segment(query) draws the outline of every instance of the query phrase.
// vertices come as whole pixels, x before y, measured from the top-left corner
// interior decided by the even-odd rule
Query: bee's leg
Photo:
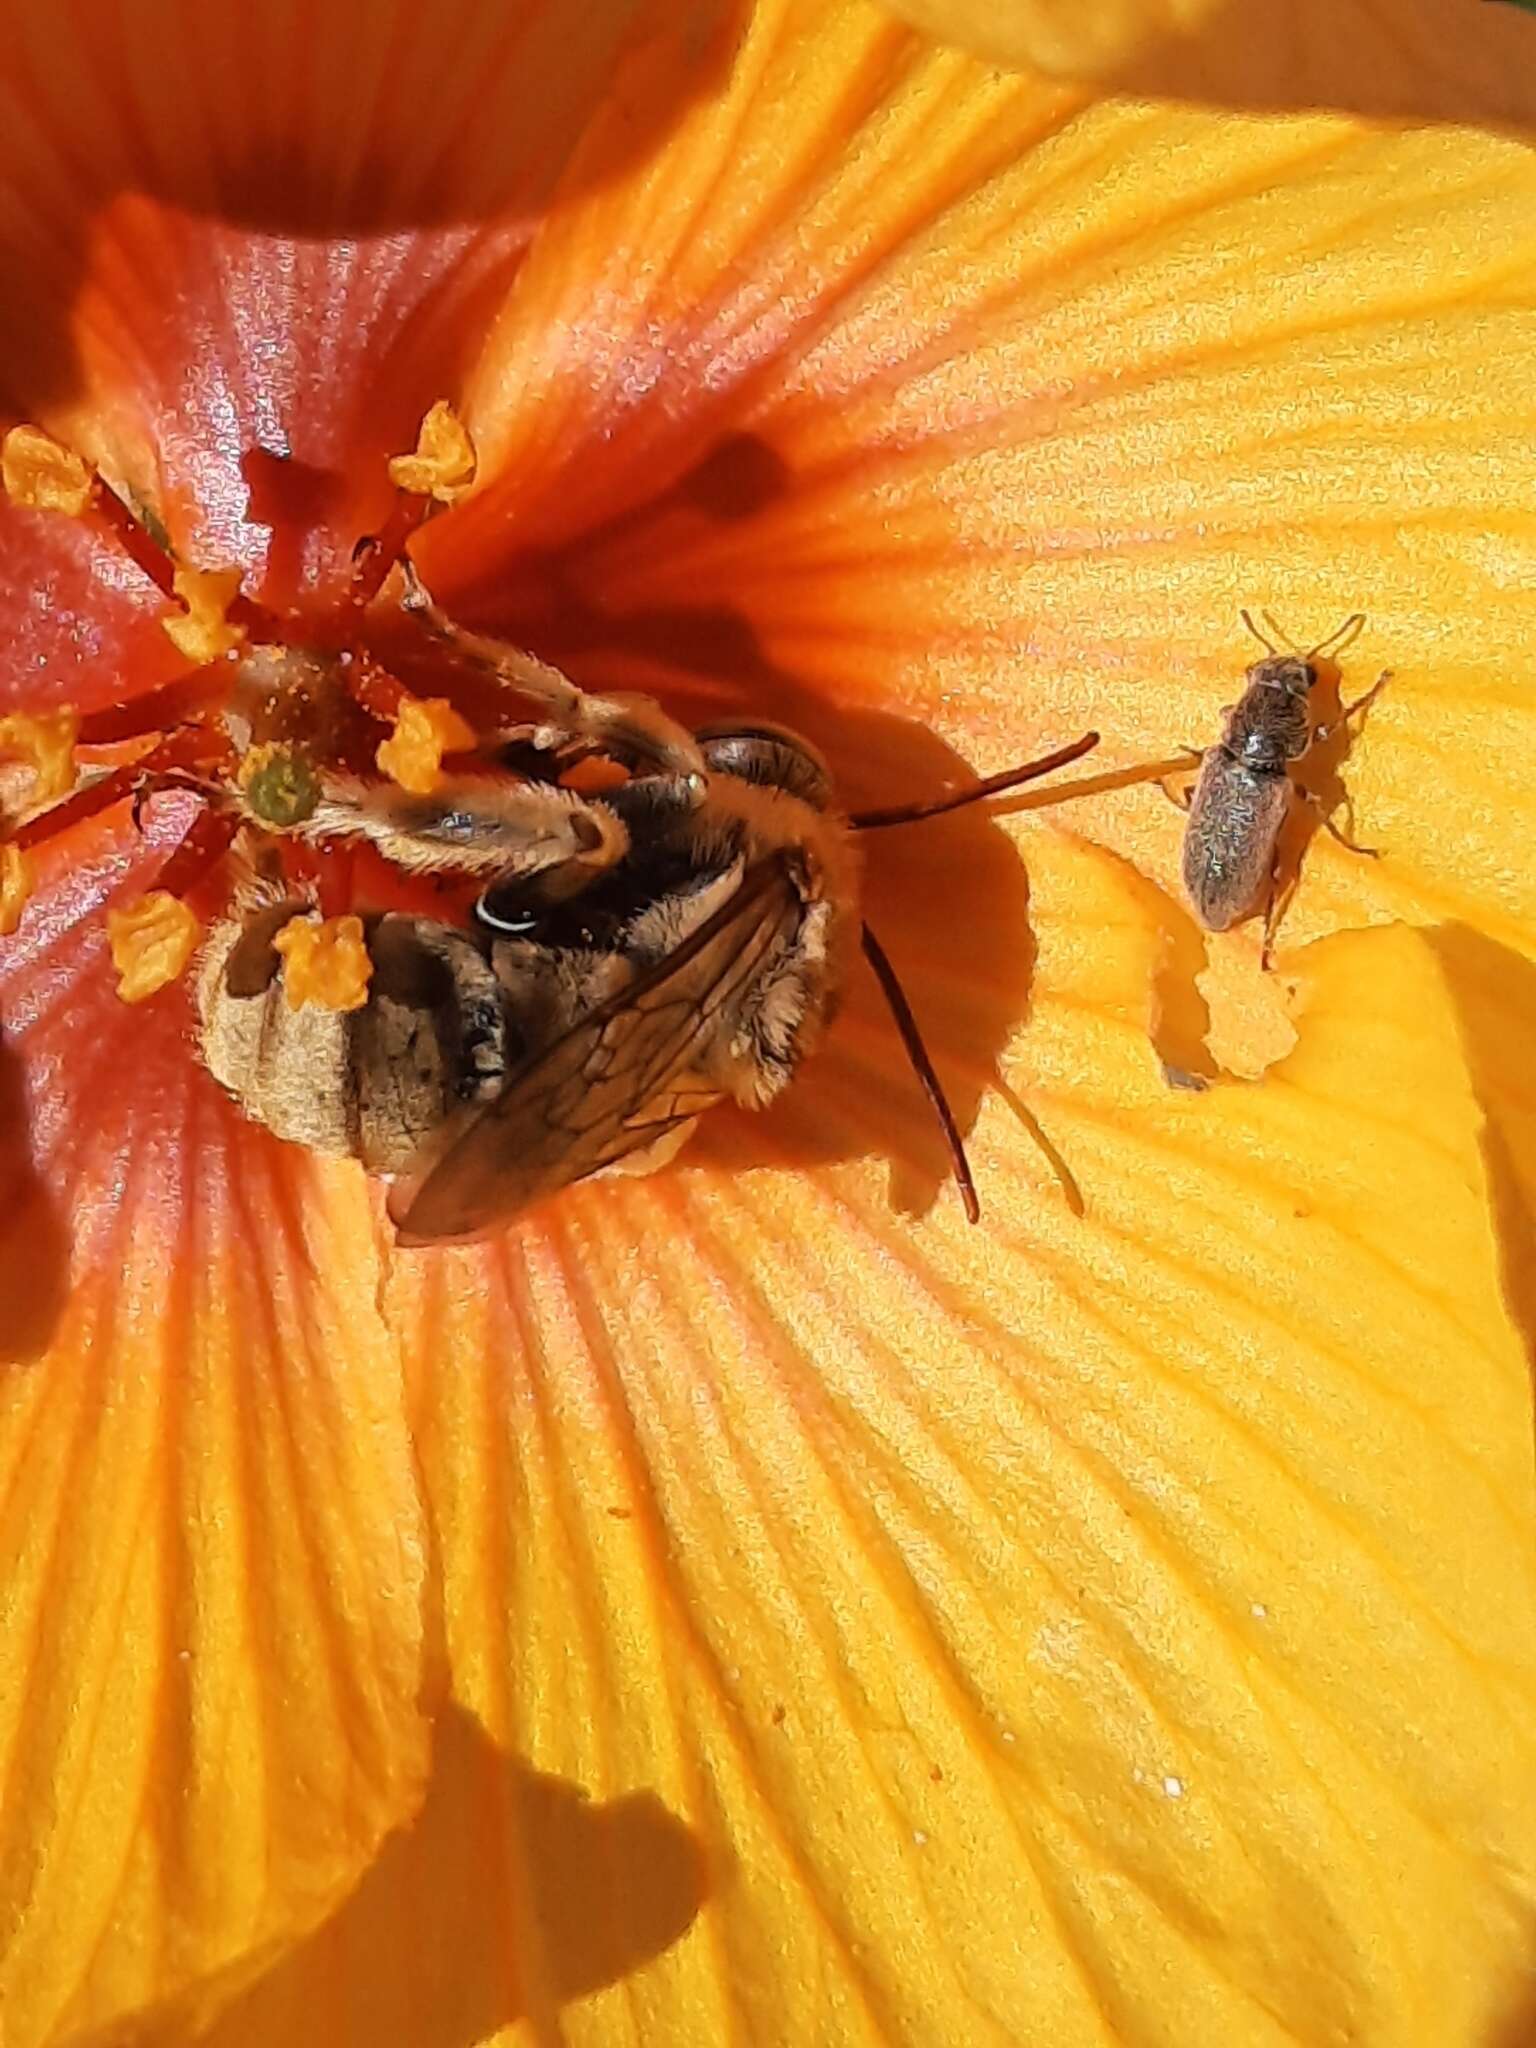
[[[401,603],[446,647],[491,673],[517,693],[544,708],[554,729],[546,738],[542,731],[535,736],[549,746],[571,736],[594,740],[607,751],[644,762],[665,773],[698,777],[697,796],[702,799],[704,762],[694,737],[648,697],[633,695],[608,696],[586,693],[552,666],[508,644],[457,625],[430,597],[408,557],[400,561],[406,587]]]

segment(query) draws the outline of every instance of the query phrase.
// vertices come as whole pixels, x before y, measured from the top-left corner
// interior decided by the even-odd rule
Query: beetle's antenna
[[[1256,623],[1250,610],[1242,608],[1239,615],[1248,632],[1273,656],[1278,651],[1275,645]],[[1273,621],[1267,621],[1272,625]]]
[[[855,830],[868,830],[914,822],[948,812],[1007,791],[1081,758],[1099,744],[1100,734],[1090,731],[1074,742],[1043,758],[977,781],[969,789],[903,805],[853,814],[848,821]]]
[[[1306,658],[1310,660],[1326,651],[1336,655],[1341,653],[1358,638],[1366,623],[1366,614],[1357,612],[1348,617],[1338,628],[1309,650]]]
[[[896,1024],[911,1065],[939,1121],[951,1159],[954,1176],[969,1223],[976,1224],[980,1218],[979,1198],[959,1130],[909,1004],[889,959],[867,922],[862,925],[862,944]]]

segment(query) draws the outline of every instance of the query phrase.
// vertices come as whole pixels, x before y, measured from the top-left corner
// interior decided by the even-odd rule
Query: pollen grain
[[[106,922],[112,959],[119,976],[117,995],[128,1004],[141,1003],[181,977],[198,943],[201,929],[197,917],[187,905],[166,890],[155,890],[107,913]]]
[[[272,941],[284,960],[283,982],[288,1006],[295,1011],[308,1003],[335,1011],[352,1011],[366,1004],[373,966],[365,944],[362,920],[350,914],[323,920],[295,916]]]

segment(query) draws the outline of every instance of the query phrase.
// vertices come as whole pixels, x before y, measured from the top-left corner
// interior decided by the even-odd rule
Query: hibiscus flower
[[[1179,21],[1208,68],[1165,101],[1093,94],[1158,40],[1134,7],[1059,10],[1131,39],[1052,66],[1028,38],[980,57],[940,46],[865,0],[542,0],[203,8],[10,0],[0,128],[0,428],[33,422],[91,465],[188,568],[239,571],[252,598],[322,630],[348,601],[354,543],[390,516],[387,464],[445,398],[473,437],[476,483],[411,544],[438,599],[596,688],[650,691],[686,721],[736,711],[788,720],[825,749],[850,807],[934,794],[1098,728],[1105,740],[1069,808],[1024,797],[870,840],[868,910],[911,988],[970,1144],[984,1215],[969,1227],[875,987],[859,979],[822,1054],[769,1115],[718,1114],[667,1172],[574,1189],[485,1246],[402,1252],[361,1170],[285,1145],[241,1117],[196,1060],[186,985],[119,1002],[105,915],[148,887],[196,812],[185,795],[111,807],[44,842],[17,931],[0,942],[0,1991],[7,2048],[56,2043],[904,2042],[1505,2044],[1525,2038],[1536,1909],[1536,1503],[1531,1454],[1533,1004],[1536,166],[1523,139],[1536,27],[1510,8],[1441,5],[1445,41],[1343,7],[1326,97],[1309,70],[1224,110],[1214,9]],[[1251,658],[1244,606],[1308,643],[1365,614],[1328,688],[1391,682],[1326,767],[1378,861],[1308,837],[1270,975],[1252,928],[1206,938],[1178,891],[1181,821],[1146,769],[1210,742]],[[0,712],[20,753],[67,707],[98,742],[152,721],[189,664],[161,624],[174,608],[94,515],[0,506]]]

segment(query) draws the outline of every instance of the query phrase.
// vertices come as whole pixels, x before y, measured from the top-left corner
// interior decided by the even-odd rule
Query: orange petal
[[[290,8],[265,0],[235,10],[189,10],[175,0],[96,7],[85,38],[46,0],[18,0],[8,13],[6,76],[0,87],[0,384],[22,411],[70,441],[160,514],[189,558],[264,566],[279,597],[319,574],[345,579],[350,544],[387,505],[384,459],[410,442],[426,406],[455,387],[468,330],[505,287],[552,185],[605,93],[622,94],[629,129],[592,173],[605,179],[645,151],[728,53],[730,5],[714,0],[657,11],[628,0],[593,0],[574,35],[563,0],[449,0],[429,13],[383,15],[367,0],[338,0],[296,37]],[[292,531],[270,551],[268,524],[277,517]]]
[[[1293,2041],[1482,2047],[1516,2006],[1530,1964],[1536,1794],[1536,1495],[1530,1465],[1530,1388],[1502,1297],[1457,1015],[1426,943],[1406,931],[1339,938],[1309,955],[1305,1033],[1265,1086],[1169,1091],[1147,1048],[1144,1007],[1164,936],[1145,886],[1107,857],[1042,831],[1028,841],[1039,947],[1034,1023],[1006,1071],[1081,1182],[1085,1214],[1072,1215],[1011,1113],[994,1101],[974,1140],[985,1208],[978,1230],[945,1198],[918,1224],[902,1219],[873,1160],[806,1174],[828,1145],[925,1177],[930,1157],[891,1032],[862,998],[782,1114],[701,1137],[703,1162],[655,1182],[581,1190],[499,1247],[397,1259],[388,1308],[409,1335],[421,1448],[445,1581],[456,1720],[443,1810],[215,2038],[364,2043],[383,2014],[461,2014],[465,2039]],[[986,1004],[1011,980],[993,960],[947,1000]],[[913,977],[939,1003],[924,946],[908,939]]]
[[[1458,917],[1520,947],[1536,933],[1536,866],[1511,854],[1536,836],[1536,710],[1518,680],[1527,656],[1536,458],[1526,366],[1536,323],[1536,160],[1523,148],[1462,130],[1384,134],[1332,118],[1245,121],[1112,102],[1079,111],[1064,93],[905,44],[866,10],[825,9],[813,82],[802,65],[794,6],[761,13],[728,92],[690,115],[644,179],[582,198],[550,217],[474,380],[476,444],[498,479],[422,537],[433,586],[577,675],[790,718],[811,728],[859,801],[909,793],[929,726],[985,770],[1093,725],[1106,735],[1095,765],[1110,773],[1211,743],[1255,648],[1237,620],[1242,605],[1267,605],[1304,645],[1363,609],[1367,627],[1342,663],[1348,696],[1395,672],[1361,731],[1312,765],[1329,800],[1354,799],[1356,836],[1385,854],[1368,862],[1314,835],[1281,937],[1293,946],[1345,925]],[[1151,785],[1105,792],[1073,816],[1179,900],[1179,819]]]
[[[1527,125],[1536,117],[1536,79],[1530,23],[1521,23],[1515,6],[1466,5],[1464,0],[1415,0],[1411,8],[1380,8],[1365,0],[1245,0],[1239,9],[1226,0],[883,0],[895,13],[943,41],[964,46],[995,62],[1025,66],[1059,80],[1090,80],[1103,88],[1249,107],[1328,106],[1368,114]]]
[[[100,908],[108,889],[144,887],[155,861],[124,826],[73,834],[67,874],[53,851],[19,937],[0,943],[0,1005],[8,1027],[0,1077],[0,1173],[7,1191],[0,1247],[0,1546],[5,1556],[0,1663],[0,1912],[8,1932],[0,1979],[7,2042],[21,2048],[111,2030],[141,2009],[184,1996],[190,2016],[226,1997],[272,1947],[303,1935],[341,1901],[421,1796],[428,1738],[421,1714],[423,1535],[395,1351],[376,1318],[372,1226],[359,1178],[278,1146],[243,1124],[189,1058],[184,994],[131,1013],[114,998]]]
[[[125,566],[108,543],[80,523],[58,512],[23,509],[0,497],[0,716],[71,706],[87,713],[158,685],[186,666],[157,625],[164,601],[150,583]]]

